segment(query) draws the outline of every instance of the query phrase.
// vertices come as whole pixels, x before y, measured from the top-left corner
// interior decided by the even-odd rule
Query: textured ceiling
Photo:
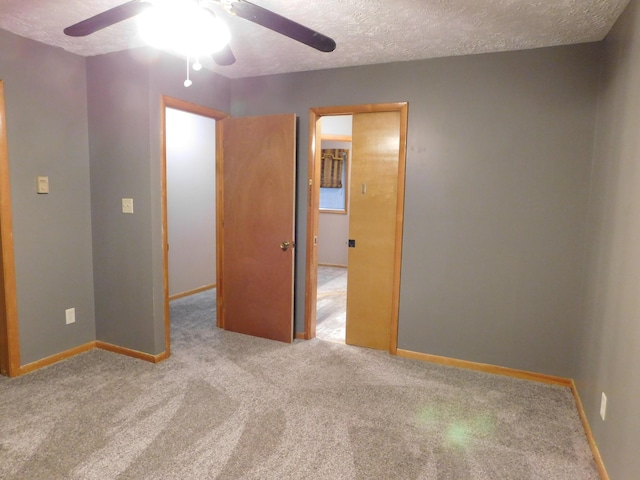
[[[309,70],[511,50],[596,41],[603,39],[630,0],[331,0],[321,1],[299,0],[252,0],[258,4],[336,39],[337,47],[333,53],[322,53],[242,19],[223,13],[218,14],[228,25],[232,33],[231,46],[237,59],[234,65],[222,68],[208,61],[204,66],[231,78]],[[136,21],[130,19],[84,38],[66,37],[63,28],[122,3],[126,0],[0,0],[0,28],[84,56],[91,56],[141,46],[136,30]]]

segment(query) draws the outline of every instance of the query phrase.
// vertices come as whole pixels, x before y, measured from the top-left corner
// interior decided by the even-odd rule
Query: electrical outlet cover
[[[605,420],[606,414],[607,402],[607,398],[604,392],[602,392],[601,403],[600,411],[600,415],[603,421]]]
[[[65,310],[65,314],[66,322],[67,326],[69,324],[75,323],[75,308],[70,308]]]
[[[122,213],[134,214],[133,213],[133,199],[129,198],[122,198]]]
[[[48,176],[38,176],[37,179],[37,193],[40,194],[48,194],[49,192],[49,181]]]

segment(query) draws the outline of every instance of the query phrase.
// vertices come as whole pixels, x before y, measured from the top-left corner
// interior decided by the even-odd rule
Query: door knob
[[[280,248],[284,251],[287,251],[291,245],[290,242],[286,241],[284,241],[280,244]]]

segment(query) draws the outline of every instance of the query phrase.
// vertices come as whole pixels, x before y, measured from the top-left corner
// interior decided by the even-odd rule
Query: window
[[[347,213],[348,201],[348,176],[350,153],[349,142],[327,142],[323,140],[322,145],[320,187],[320,202],[319,206],[321,211],[327,213]],[[341,148],[323,148],[326,146],[334,147],[339,143]]]
[[[343,149],[321,149],[321,179],[320,188],[336,188],[340,189],[346,183],[343,178],[343,172],[349,150]]]

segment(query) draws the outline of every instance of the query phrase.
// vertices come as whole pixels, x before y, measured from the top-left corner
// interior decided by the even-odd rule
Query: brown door
[[[222,234],[220,284],[219,294],[223,298],[219,309],[220,325],[227,330],[290,343],[293,339],[293,298],[295,183],[295,114],[259,117],[229,118],[222,121]]]
[[[394,305],[394,274],[396,263],[396,240],[400,146],[400,124],[401,116],[399,110],[388,112],[362,113],[353,115],[351,183],[349,240],[356,243],[349,249],[348,266],[346,344],[386,350],[390,348],[391,325]]]

